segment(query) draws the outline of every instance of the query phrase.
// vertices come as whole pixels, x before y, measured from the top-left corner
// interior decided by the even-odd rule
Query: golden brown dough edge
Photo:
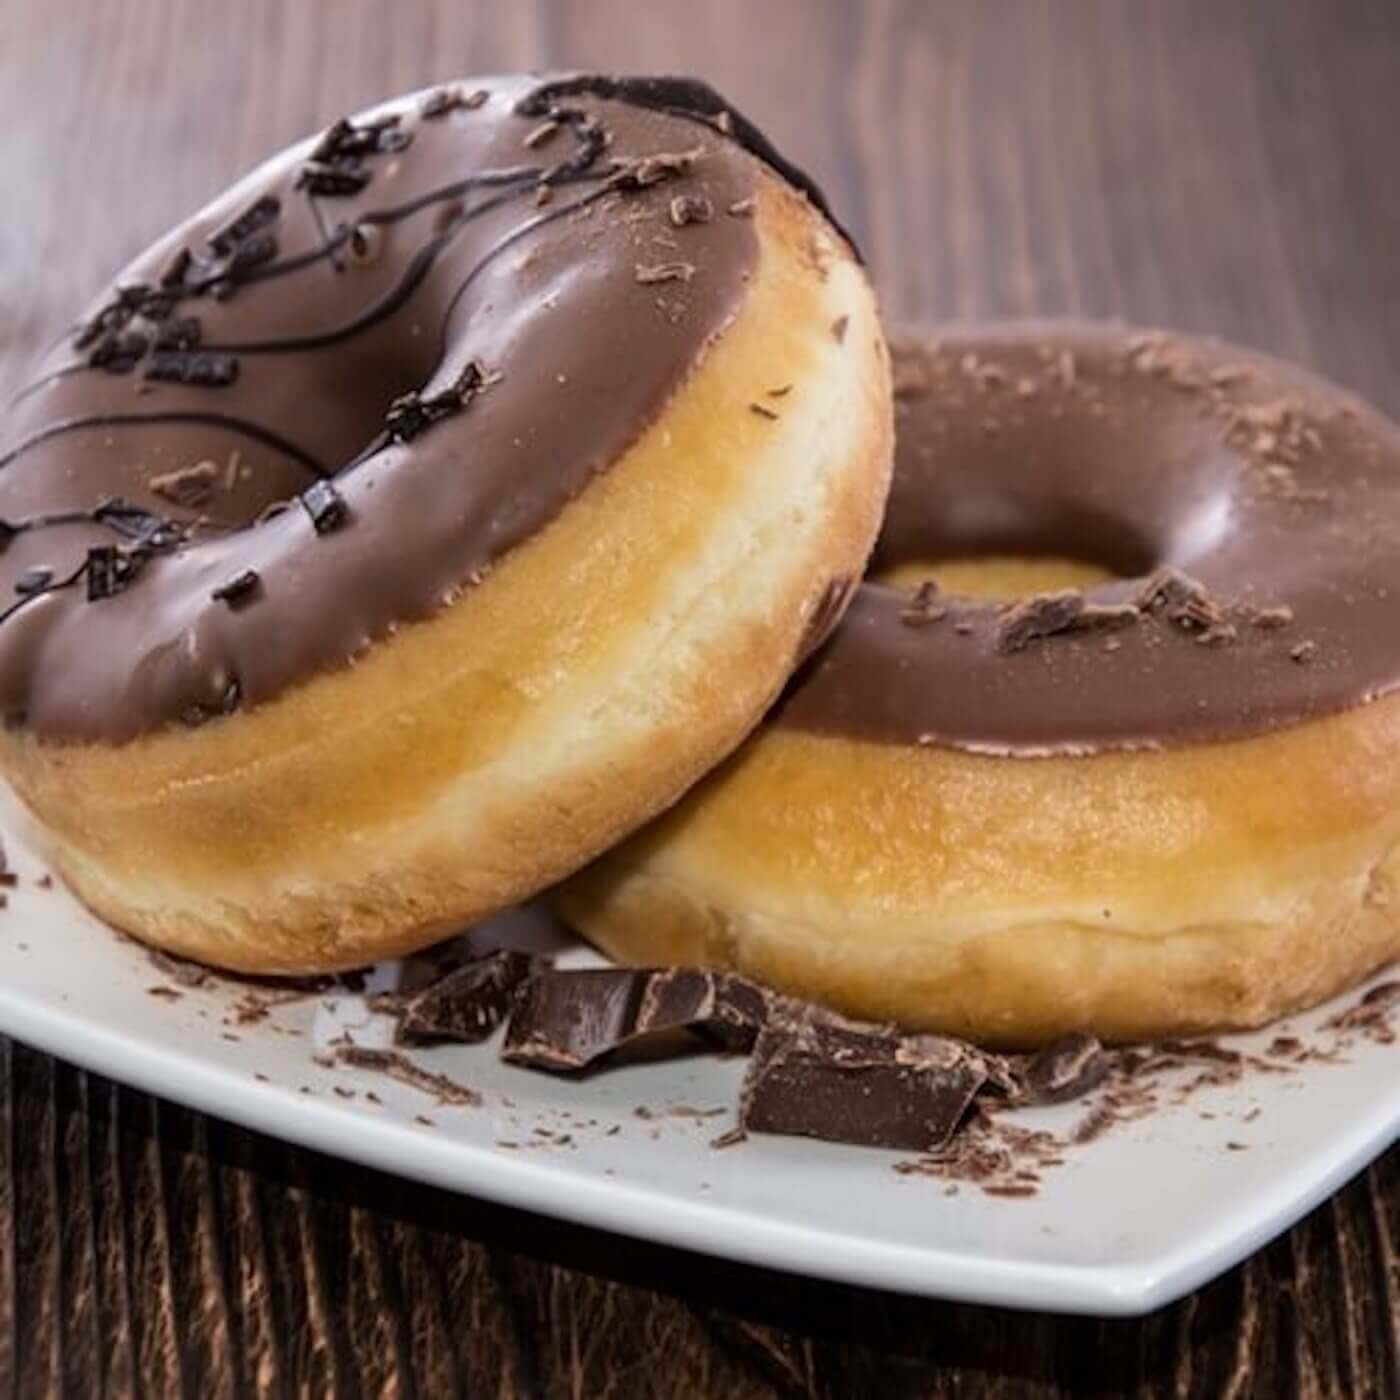
[[[757,215],[760,263],[741,309],[655,423],[554,520],[434,619],[402,628],[348,668],[318,677],[265,705],[196,730],[168,730],[123,746],[46,744],[20,732],[0,735],[0,767],[42,827],[58,870],[94,910],[121,928],[184,955],[241,970],[291,972],[352,966],[414,949],[552,883],[665,807],[744,738],[787,678],[832,579],[860,577],[888,491],[892,426],[887,356],[869,283],[845,247],[807,203],[773,177],[762,177]],[[769,389],[788,384],[775,418],[750,411]]]
[[[733,968],[851,1015],[966,1036],[993,1046],[1031,1046],[1078,1029],[1118,1042],[1258,1025],[1333,995],[1400,955],[1400,696],[1253,739],[1155,752],[1013,760],[943,750],[885,746],[766,728],[666,817],[568,882],[557,896],[563,913],[590,939],[627,962],[698,963]]]

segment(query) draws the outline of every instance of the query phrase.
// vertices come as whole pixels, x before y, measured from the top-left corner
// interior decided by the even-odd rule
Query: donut
[[[866,274],[813,184],[713,92],[690,80],[567,75],[466,81],[375,107],[277,155],[135,260],[46,356],[0,427],[0,769],[36,823],[61,874],[95,912],[146,941],[213,964],[260,973],[332,970],[408,951],[550,884],[668,804],[740,742],[845,605],[878,529],[893,449],[887,356]]]
[[[1101,325],[1047,322],[904,335],[895,340],[896,466],[888,513],[868,574],[832,640],[797,677],[765,728],[663,819],[570,881],[558,895],[564,912],[590,939],[624,960],[732,968],[861,1018],[965,1036],[989,1045],[1032,1046],[1080,1030],[1117,1042],[1256,1025],[1335,993],[1400,953],[1400,429],[1347,393],[1301,370],[1219,342]]]

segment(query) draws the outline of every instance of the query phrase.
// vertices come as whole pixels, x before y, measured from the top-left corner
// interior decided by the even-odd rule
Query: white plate
[[[478,1089],[481,1107],[437,1106],[426,1094],[375,1073],[315,1063],[315,1048],[348,1025],[369,1044],[384,1028],[357,997],[343,992],[288,1004],[254,1025],[225,1024],[239,995],[225,984],[185,991],[177,1002],[150,995],[164,980],[140,948],[115,936],[61,889],[35,886],[42,865],[17,837],[6,841],[22,879],[0,916],[0,1030],[70,1061],[248,1127],[438,1186],[611,1230],[761,1265],[917,1294],[1061,1312],[1135,1315],[1165,1304],[1223,1271],[1291,1224],[1397,1139],[1400,1129],[1400,1047],[1356,1038],[1337,1063],[1310,1063],[1289,1074],[1244,1076],[1074,1149],[1031,1198],[1008,1199],[891,1169],[901,1155],[791,1139],[756,1138],[722,1151],[707,1144],[730,1124],[743,1062],[705,1057],[631,1065],[576,1082],[501,1065],[492,1046],[435,1048],[416,1059]],[[1018,1121],[1064,1131],[1084,1110],[1072,1106],[1017,1115]],[[1328,1010],[1293,1019],[1292,1031],[1305,1039],[1327,1018]],[[1261,1051],[1283,1027],[1228,1043]],[[689,1109],[724,1110],[713,1117],[690,1116]]]

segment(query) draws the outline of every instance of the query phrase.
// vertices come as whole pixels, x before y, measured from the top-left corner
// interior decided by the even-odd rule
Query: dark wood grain
[[[122,0],[0,0],[0,395],[116,265],[266,152],[363,102],[462,73],[555,65],[695,71],[709,77],[819,177],[862,241],[892,318],[1088,313],[1215,331],[1302,359],[1400,413],[1400,10],[1389,0],[1103,0],[933,4],[910,0],[523,3]],[[229,1128],[0,1041],[0,1391],[18,1394],[721,1396],[1394,1396],[1400,1393],[1400,1159],[1394,1151],[1280,1241],[1191,1299],[1139,1323],[1060,1319],[892,1298],[699,1259],[432,1192]]]

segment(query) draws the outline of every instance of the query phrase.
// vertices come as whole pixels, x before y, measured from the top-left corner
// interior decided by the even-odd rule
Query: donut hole
[[[1011,601],[1041,593],[1067,589],[1087,589],[1122,578],[1119,572],[1095,561],[1052,555],[991,554],[912,559],[873,572],[873,581],[898,590],[912,592],[928,580],[935,581],[942,592],[956,596],[999,601]]]

